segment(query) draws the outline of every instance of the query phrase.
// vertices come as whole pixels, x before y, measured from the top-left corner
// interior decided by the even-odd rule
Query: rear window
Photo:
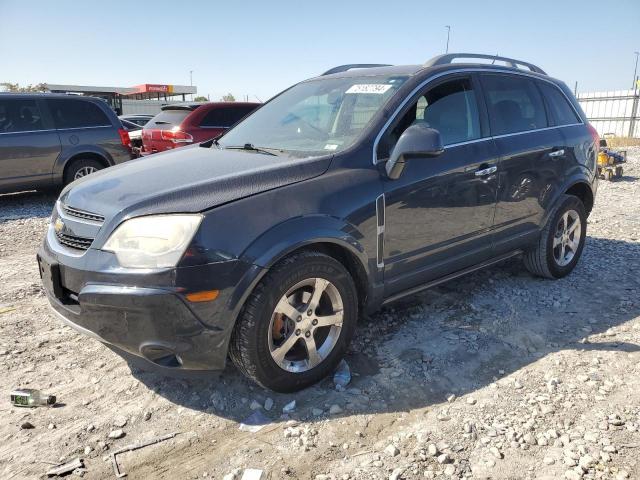
[[[107,126],[112,126],[111,122],[107,116],[98,105],[88,101],[69,99],[47,99],[48,105],[56,127],[60,129],[69,128],[77,128]]]
[[[0,100],[0,133],[20,132],[41,130],[44,129],[40,111],[35,100],[9,99]]]
[[[192,110],[178,109],[168,109],[162,111],[152,119],[145,125],[145,128],[162,129],[170,129],[175,126],[179,126],[188,115],[192,113]]]
[[[492,135],[500,135],[544,128],[548,126],[546,114],[542,98],[533,81],[523,77],[500,75],[482,75],[482,81],[488,106]]]
[[[202,127],[216,127],[229,128],[254,110],[257,107],[249,106],[227,107],[215,108],[208,112],[203,119],[200,125]]]
[[[582,122],[581,121],[563,93],[557,87],[545,82],[538,82],[538,84],[546,101],[549,112],[553,120],[555,125],[569,125]]]

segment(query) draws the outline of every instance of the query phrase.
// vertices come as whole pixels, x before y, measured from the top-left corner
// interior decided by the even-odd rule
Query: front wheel
[[[290,256],[274,266],[251,294],[235,326],[230,345],[230,357],[242,373],[264,387],[280,392],[290,392],[302,389],[319,381],[334,370],[345,353],[354,331],[358,313],[357,293],[352,277],[344,266],[332,257],[313,251],[306,251]]]
[[[98,161],[90,158],[81,158],[73,161],[66,169],[64,175],[64,186],[72,182],[104,168],[104,165]]]
[[[553,279],[557,279],[568,275],[575,267],[582,253],[586,236],[586,213],[582,201],[577,197],[570,195],[563,195],[560,204],[551,215],[541,234],[540,238],[535,247],[525,253],[524,262],[527,269],[532,273],[539,276]]]

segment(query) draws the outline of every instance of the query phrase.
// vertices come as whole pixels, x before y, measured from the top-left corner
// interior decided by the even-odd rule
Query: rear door
[[[561,182],[562,173],[559,166],[563,160],[564,150],[564,140],[558,129],[550,125],[542,96],[533,78],[524,75],[491,73],[480,75],[490,120],[491,131],[500,155],[498,196],[494,226],[494,254],[500,254],[526,245],[536,236],[543,219],[547,203],[551,197],[551,193]]]
[[[40,99],[28,98],[9,98],[3,95],[0,99],[0,186],[4,189],[27,188],[32,187],[45,186],[51,183],[53,167],[61,149],[57,133],[52,126],[45,107]]]
[[[445,152],[434,158],[413,159],[408,162],[402,175],[398,180],[385,180],[384,268],[386,296],[481,262],[489,258],[491,251],[491,234],[497,191],[497,153],[494,142],[488,135],[488,128],[478,101],[477,83],[470,74],[448,77],[430,85],[413,100],[402,117],[381,139],[381,148],[387,150],[378,152],[379,158],[386,158],[401,134],[411,124],[422,123],[441,132]]]

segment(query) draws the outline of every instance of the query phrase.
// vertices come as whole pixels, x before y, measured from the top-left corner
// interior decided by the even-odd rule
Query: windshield
[[[247,145],[258,148],[282,150],[305,156],[338,152],[347,148],[355,142],[371,119],[406,80],[407,76],[364,76],[358,77],[313,80],[298,84],[274,99],[233,128],[220,139],[219,144],[224,148],[240,148]]]

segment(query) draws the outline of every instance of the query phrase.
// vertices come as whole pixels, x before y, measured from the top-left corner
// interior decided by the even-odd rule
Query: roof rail
[[[383,67],[392,66],[389,64],[349,64],[345,65],[337,66],[325,72],[320,76],[323,76],[343,72],[353,69]]]
[[[534,72],[546,75],[546,72],[539,67],[531,63],[506,57],[496,56],[498,55],[492,55],[469,53],[452,53],[450,54],[444,54],[432,58],[425,63],[425,66],[428,67],[453,63],[453,60],[460,58],[472,58],[499,61],[506,63],[509,66],[513,68],[519,68],[519,66],[523,66]]]

